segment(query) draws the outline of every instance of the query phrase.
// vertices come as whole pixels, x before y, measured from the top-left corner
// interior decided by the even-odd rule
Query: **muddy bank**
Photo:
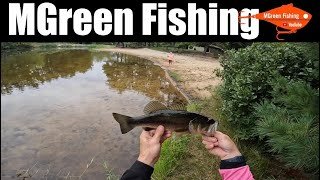
[[[214,76],[213,70],[217,68],[222,68],[218,60],[214,58],[204,56],[194,55],[175,54],[175,60],[172,66],[168,66],[167,55],[169,53],[165,52],[159,51],[146,48],[137,49],[117,48],[109,48],[100,50],[106,51],[119,52],[136,56],[147,59],[152,61],[156,64],[162,67],[167,73],[171,71],[178,74],[180,81],[176,81],[174,84],[190,99],[203,99],[211,95],[211,90],[215,87],[221,83],[221,79]]]

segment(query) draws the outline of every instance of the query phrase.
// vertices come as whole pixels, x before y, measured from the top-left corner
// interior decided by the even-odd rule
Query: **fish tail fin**
[[[120,125],[120,127],[122,134],[124,134],[130,131],[135,127],[131,125],[130,126],[129,121],[133,118],[131,117],[115,113],[113,113],[113,116],[115,119]]]

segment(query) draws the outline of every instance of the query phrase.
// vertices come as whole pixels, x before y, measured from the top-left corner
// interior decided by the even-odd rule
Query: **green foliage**
[[[32,46],[30,43],[14,42],[1,42],[1,51],[16,50],[29,50],[33,47]]]
[[[191,47],[192,43],[193,42],[177,42],[175,45],[175,47],[183,49],[188,49],[190,45]]]
[[[189,112],[200,112],[202,108],[201,104],[193,102],[192,102],[188,104],[187,109]]]
[[[172,173],[173,173],[179,164],[179,161],[186,157],[188,154],[188,150],[187,152],[188,145],[190,138],[190,136],[185,135],[183,136],[169,139],[165,141],[162,145],[161,151],[160,158],[156,164],[155,163],[155,167],[154,172],[152,176],[155,179],[160,180],[165,179]]]
[[[273,89],[271,93],[273,98],[272,101],[277,104],[286,106],[289,112],[293,112],[296,113],[309,115],[310,114],[317,116],[319,115],[319,104],[318,91],[314,89],[308,84],[305,83],[301,81],[293,82],[288,82],[287,78],[281,77],[276,77],[276,79],[272,81],[271,82],[272,89]]]
[[[273,90],[272,93],[274,99],[265,101],[255,106],[256,114],[260,119],[257,123],[257,127],[256,129],[261,139],[265,139],[270,148],[271,152],[279,154],[279,159],[285,162],[287,166],[295,168],[303,168],[306,172],[319,173],[319,91],[311,88],[311,86],[304,82],[296,81],[289,81],[284,78],[275,79],[272,85]]]
[[[308,83],[313,87],[318,87],[318,77],[315,72],[319,69],[316,65],[319,60],[319,53],[309,54],[310,51],[315,52],[319,45],[316,43],[254,43],[254,44],[245,48],[241,48],[237,50],[230,50],[226,51],[224,56],[222,56],[220,60],[223,70],[219,72],[224,82],[219,92],[223,100],[223,106],[222,110],[228,117],[235,129],[236,133],[236,138],[245,139],[249,139],[258,136],[254,130],[256,119],[257,119],[253,113],[254,111],[253,105],[260,102],[264,99],[271,99],[272,97],[271,90],[272,92],[271,81],[279,74],[287,79],[291,79],[302,80]]]
[[[244,48],[250,45],[252,45],[252,43],[250,42],[224,42],[225,49],[237,49]]]

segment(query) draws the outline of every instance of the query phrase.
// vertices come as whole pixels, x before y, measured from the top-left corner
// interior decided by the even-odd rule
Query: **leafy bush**
[[[223,79],[224,83],[219,92],[223,100],[223,111],[235,129],[236,138],[247,139],[257,137],[257,134],[254,128],[256,123],[256,117],[253,112],[254,112],[253,104],[261,102],[264,99],[272,99],[272,88],[270,83],[278,74],[288,79],[302,80],[308,83],[313,87],[318,87],[318,76],[319,66],[317,65],[319,61],[319,47],[318,43],[254,43],[253,45],[236,50],[229,50],[225,52],[225,55],[220,58],[221,65],[223,66],[223,70],[218,73]]]
[[[311,88],[311,86],[304,82],[296,81],[289,81],[282,77],[275,80],[272,84],[273,91],[271,93],[275,99],[265,101],[255,106],[256,114],[260,119],[257,123],[257,127],[256,129],[261,139],[265,139],[270,148],[271,152],[279,154],[279,158],[285,162],[287,166],[295,168],[303,168],[306,172],[319,173],[319,91]]]

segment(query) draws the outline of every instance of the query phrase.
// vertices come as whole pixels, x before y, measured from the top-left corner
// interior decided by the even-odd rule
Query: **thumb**
[[[153,137],[153,139],[154,139],[158,142],[160,142],[161,138],[164,133],[164,128],[161,124],[160,126],[158,126]]]
[[[223,133],[219,131],[215,131],[213,134],[213,136],[217,138],[218,139],[219,139],[225,135],[224,133],[223,135]]]

